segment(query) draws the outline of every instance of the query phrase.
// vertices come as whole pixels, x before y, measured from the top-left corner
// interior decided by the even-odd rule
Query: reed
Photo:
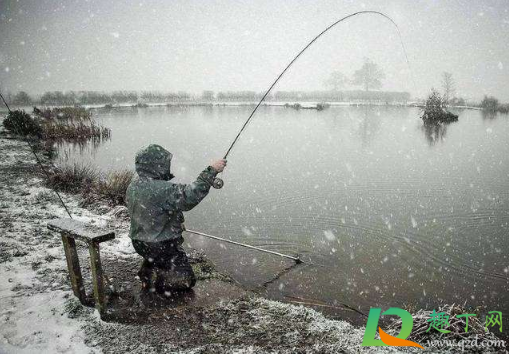
[[[69,140],[84,140],[93,138],[106,139],[110,138],[111,134],[111,129],[96,124],[93,120],[87,121],[89,122],[68,120],[63,121],[51,119],[52,120],[46,120],[42,122],[42,127],[43,133],[42,135],[43,139],[51,139],[56,140],[60,139]]]

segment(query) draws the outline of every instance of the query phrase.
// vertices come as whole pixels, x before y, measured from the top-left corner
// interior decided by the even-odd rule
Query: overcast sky
[[[340,17],[359,10],[379,10],[392,17],[399,24],[412,67],[409,71],[395,28],[386,19],[372,15],[358,16],[341,24],[312,47],[296,64],[276,89],[324,89],[323,82],[332,71],[338,70],[350,76],[368,56],[382,67],[386,75],[383,90],[405,90],[422,97],[432,87],[441,88],[441,72],[448,71],[454,74],[458,96],[477,99],[486,93],[509,102],[509,0],[424,1],[410,0],[386,1],[171,1],[167,0],[141,1],[51,1],[45,0],[23,1],[0,1],[0,87],[5,91],[25,90],[33,94],[49,90],[136,90],[189,91],[198,93],[205,89],[218,90],[265,90],[289,61],[314,36]]]

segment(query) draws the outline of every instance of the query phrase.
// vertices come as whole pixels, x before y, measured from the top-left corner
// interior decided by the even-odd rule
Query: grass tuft
[[[51,188],[61,191],[77,194],[81,194],[83,198],[83,204],[92,204],[98,201],[105,201],[112,205],[125,205],[125,196],[127,188],[133,178],[134,172],[126,170],[118,171],[103,175],[93,168],[89,166],[75,164],[71,166],[65,166],[54,169],[46,181],[46,185]]]
[[[78,193],[90,190],[94,184],[98,179],[99,175],[95,169],[89,166],[75,164],[71,166],[67,165],[62,167],[58,167],[49,173],[49,178],[46,179],[46,185],[51,188],[70,193]]]
[[[100,180],[96,183],[95,188],[95,193],[103,199],[106,199],[110,204],[115,205],[125,205],[126,201],[125,199],[126,191],[134,175],[133,171],[126,170],[122,170],[109,173],[104,180]]]

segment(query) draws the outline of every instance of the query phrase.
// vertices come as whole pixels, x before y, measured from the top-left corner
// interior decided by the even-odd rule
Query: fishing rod
[[[217,240],[224,242],[251,249],[285,258],[292,260],[297,264],[308,263],[301,260],[299,256],[292,256],[281,253],[274,251],[264,249],[259,247],[246,244],[230,240],[201,232],[188,229],[184,229],[184,231],[189,233],[198,235],[212,239]]]
[[[348,19],[358,15],[367,14],[372,14],[379,15],[389,20],[395,27],[399,37],[409,70],[411,71],[410,64],[405,46],[397,23],[390,17],[382,12],[370,10],[366,10],[360,11],[348,15],[338,20],[330,25],[312,39],[289,63],[279,75],[264,94],[251,113],[243,125],[223,157],[226,160],[229,154],[243,132],[255,114],[262,103],[266,98],[273,88],[287,71],[302,54],[316,41],[323,35],[338,24]],[[223,188],[225,182],[221,179],[216,177],[213,182],[212,186],[217,189]]]
[[[0,92],[0,96],[3,102],[7,108],[9,113],[13,113],[12,112],[7,103],[2,94]]]

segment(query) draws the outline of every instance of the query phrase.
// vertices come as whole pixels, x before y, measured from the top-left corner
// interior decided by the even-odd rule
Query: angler
[[[172,154],[159,145],[150,145],[137,153],[135,160],[135,166],[138,177],[133,180],[128,187],[126,194],[126,200],[129,214],[131,219],[130,235],[134,249],[145,259],[138,274],[144,289],[161,293],[176,290],[189,290],[196,284],[196,279],[185,252],[182,247],[183,239],[182,235],[184,218],[183,212],[191,210],[205,198],[214,182],[214,177],[226,167],[226,160],[222,159],[216,161],[202,171],[196,180],[190,184],[178,184],[170,181],[174,177],[170,172]]]

